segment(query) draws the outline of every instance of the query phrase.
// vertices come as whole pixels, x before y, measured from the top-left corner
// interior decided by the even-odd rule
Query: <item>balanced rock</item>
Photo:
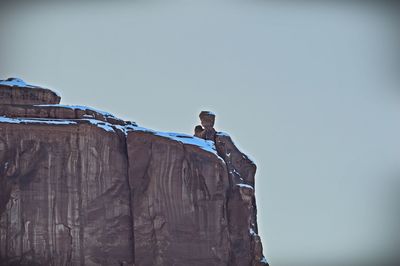
[[[196,126],[195,129],[195,136],[206,140],[210,140],[214,141],[215,139],[215,134],[216,132],[214,128],[215,120],[215,114],[209,111],[202,111],[199,115],[201,121],[201,125]]]

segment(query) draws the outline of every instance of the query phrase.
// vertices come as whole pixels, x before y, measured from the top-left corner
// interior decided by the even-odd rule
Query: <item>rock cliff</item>
[[[59,105],[60,97],[50,90],[26,84],[20,79],[11,79],[0,81],[0,265],[52,265],[56,266],[73,265],[134,265],[138,266],[157,265],[232,265],[268,265],[262,253],[262,245],[257,232],[256,209],[254,189],[255,164],[244,154],[240,152],[226,133],[217,132],[214,128],[215,115],[210,112],[200,113],[201,125],[196,127],[194,136],[176,133],[159,132],[140,127],[136,123],[121,120],[108,113],[82,106]]]

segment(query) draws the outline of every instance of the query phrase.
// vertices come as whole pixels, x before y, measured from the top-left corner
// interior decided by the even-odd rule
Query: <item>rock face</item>
[[[0,81],[0,265],[119,265],[179,265],[267,265],[257,231],[254,179],[256,166],[249,158],[238,150],[229,136],[214,129],[215,115],[210,112],[201,112],[201,126],[196,127],[195,137],[183,134],[157,132],[117,118],[110,114],[86,107],[58,105],[60,98],[51,91],[28,85],[19,79]]]

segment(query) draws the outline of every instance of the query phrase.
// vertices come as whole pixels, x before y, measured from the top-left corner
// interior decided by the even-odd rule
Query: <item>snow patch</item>
[[[177,141],[183,144],[196,146],[206,151],[214,154],[218,156],[214,142],[210,140],[206,140],[190,135],[179,133],[168,132],[164,132],[156,131],[142,127],[137,126],[136,124],[120,125],[114,125],[107,122],[100,121],[95,119],[87,118],[74,120],[48,119],[10,118],[8,117],[0,116],[0,122],[17,124],[26,123],[46,124],[55,125],[66,125],[77,124],[77,121],[86,121],[108,132],[115,132],[115,130],[121,130],[126,136],[129,131],[139,131],[151,133],[151,134],[162,137]],[[69,106],[72,108],[88,108],[81,106]],[[41,106],[60,106],[58,105],[38,105]]]
[[[0,80],[0,85],[10,86],[14,86],[28,88],[41,88],[41,87],[28,84],[21,79],[17,78],[10,78],[6,80]],[[57,92],[53,90],[49,90],[52,92],[57,95],[57,96],[61,98],[60,94]]]
[[[212,153],[217,155],[218,156],[214,142],[210,140],[205,140],[191,135],[179,133],[168,132],[164,132],[156,131],[146,128],[135,125],[130,125],[125,127],[125,131],[126,133],[130,131],[138,131],[150,133],[154,135],[174,140],[179,142],[183,144],[191,145],[199,147],[204,150]]]
[[[12,86],[25,87],[31,88],[35,88],[35,86],[31,85],[30,85],[26,83],[21,79],[17,78],[10,78],[6,80],[0,80],[0,85]]]
[[[241,183],[235,185],[238,186],[242,188],[246,188],[254,190],[253,186],[247,184]]]
[[[43,119],[38,119],[30,118],[32,119],[18,118],[9,118],[4,116],[0,116],[0,123],[7,123],[18,124],[25,123],[42,124],[59,125],[63,125],[78,124],[74,121],[63,120]]]
[[[217,154],[214,142],[210,140],[206,140],[196,137],[189,135],[177,133],[161,132],[156,132],[155,135],[164,137],[186,144],[200,147],[202,149],[212,153]]]
[[[82,119],[83,121],[87,121],[91,124],[103,129],[109,132],[115,132],[111,124],[106,122],[101,121],[93,119]]]
[[[239,176],[241,176],[239,172],[234,168],[233,167],[233,172]]]

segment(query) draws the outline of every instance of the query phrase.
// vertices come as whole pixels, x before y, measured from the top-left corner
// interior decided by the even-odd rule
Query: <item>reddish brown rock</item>
[[[126,122],[110,114],[105,112],[99,111],[95,109],[83,106],[72,106],[55,104],[41,105],[20,105],[8,104],[4,105],[0,104],[0,116],[4,116],[14,118],[34,118],[57,119],[93,119],[101,121],[110,123],[114,125],[125,125]]]
[[[199,125],[195,127],[195,136],[206,140],[210,140],[214,141],[216,132],[214,128],[215,118],[215,114],[209,111],[202,111],[199,115],[201,122],[201,126]]]
[[[29,105],[37,104],[58,104],[61,98],[54,92],[48,89],[43,88],[26,84],[25,82],[19,79],[15,78],[10,78],[6,80],[0,80],[0,104],[31,104]]]
[[[216,132],[214,128],[215,115],[210,112],[202,112],[200,116],[202,126],[198,126],[195,132],[200,138],[177,133],[164,133],[138,127],[135,123],[122,121],[108,113],[86,107],[58,105],[52,93],[42,94],[33,91],[27,94],[22,90],[38,88],[16,80],[0,81],[0,95],[9,95],[8,100],[0,101],[0,265],[55,265],[134,265],[138,266],[157,265],[227,265],[231,266],[252,265],[266,265],[257,228],[254,186],[255,164],[245,155],[238,150],[228,135]]]
[[[129,132],[127,140],[129,163],[129,178],[133,196],[133,203],[135,242],[135,261],[137,265],[228,265],[229,259],[229,237],[226,204],[229,185],[225,162],[215,153],[211,153],[189,144],[184,144],[172,139],[153,135],[145,132]]]
[[[0,179],[2,183],[1,193],[0,246],[0,259],[4,265],[77,265],[123,265],[133,265],[133,243],[129,196],[129,192],[126,188],[127,162],[125,150],[125,140],[118,135],[89,124],[20,124],[0,123],[0,142],[3,148],[1,166],[3,170]]]

